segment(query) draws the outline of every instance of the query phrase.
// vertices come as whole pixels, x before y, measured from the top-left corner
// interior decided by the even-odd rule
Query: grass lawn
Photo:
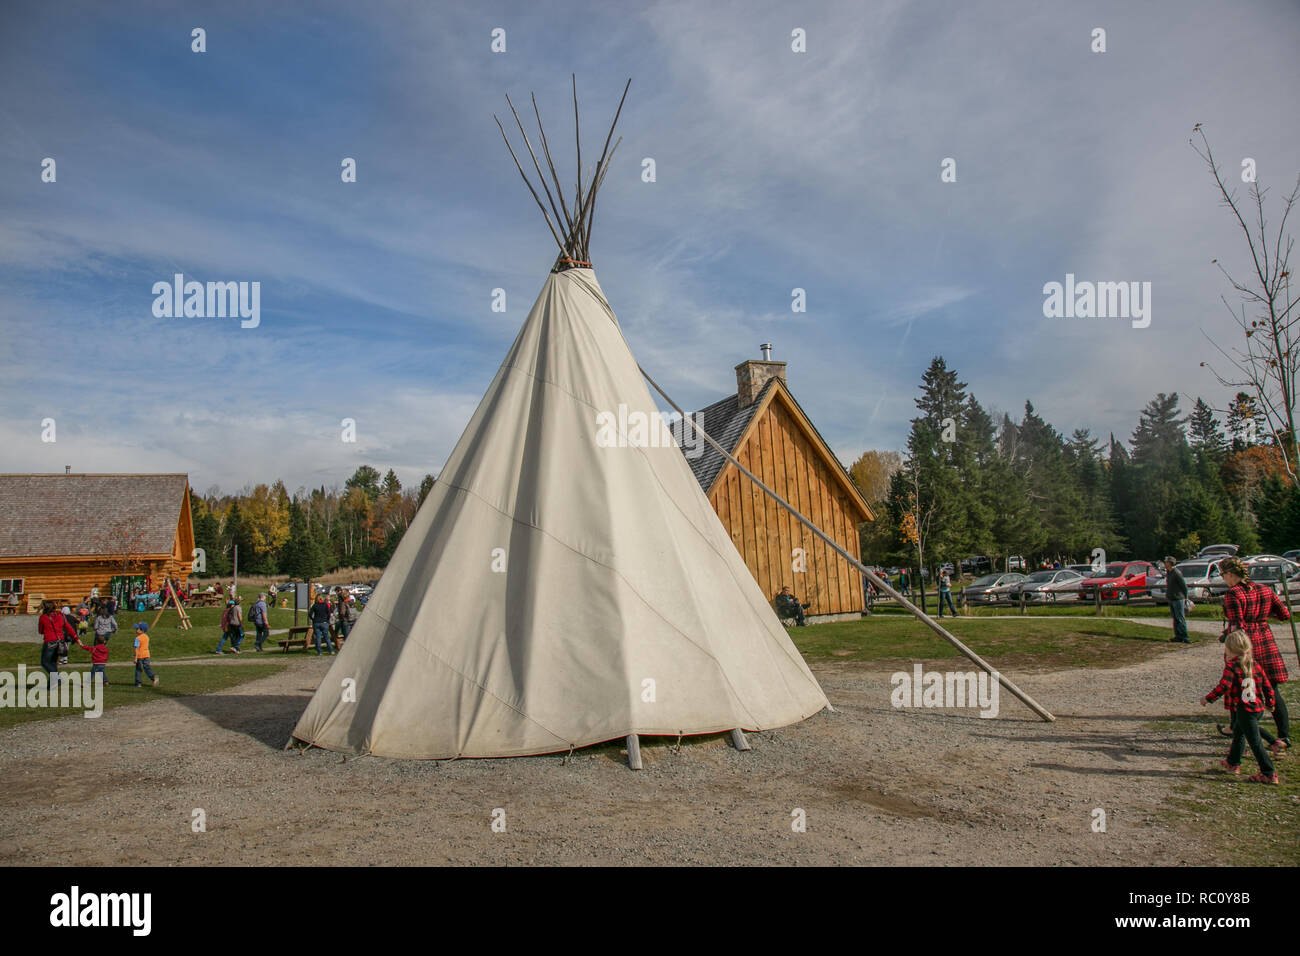
[[[174,667],[158,666],[155,661],[154,670],[159,679],[159,686],[133,687],[133,667],[108,667],[108,684],[104,689],[104,710],[141,703],[160,698],[191,696],[210,693],[275,674],[288,665],[284,663],[248,663]],[[81,711],[49,707],[32,709],[0,706],[0,729],[36,720],[64,717]],[[72,673],[79,673],[89,668],[82,668]]]
[[[1215,723],[1228,724],[1228,714],[1218,702],[1182,717],[1146,725],[1178,738],[1209,739],[1221,745],[1221,752],[1208,761],[1198,757],[1183,762],[1190,769],[1204,771],[1203,779],[1177,785],[1170,806],[1197,829],[1210,832],[1223,855],[1223,863],[1238,865],[1300,865],[1300,750],[1293,750],[1274,763],[1281,781],[1279,787],[1250,783],[1246,778],[1259,770],[1248,747],[1243,755],[1240,776],[1217,772],[1217,760],[1226,757],[1231,740],[1216,733]],[[1294,679],[1281,686],[1293,719],[1300,707],[1300,687]],[[1272,719],[1266,714],[1260,725],[1275,731]],[[1209,690],[1215,681],[1207,678],[1205,690]]]
[[[1168,644],[1168,634],[1154,627],[1115,620],[1088,618],[1059,620],[1027,617],[1021,620],[944,619],[944,625],[958,638],[995,665],[1051,669],[1087,666],[1115,667],[1147,659]],[[960,652],[911,616],[875,614],[865,619],[787,629],[795,644],[808,660],[842,660],[871,662],[932,661],[963,657]]]

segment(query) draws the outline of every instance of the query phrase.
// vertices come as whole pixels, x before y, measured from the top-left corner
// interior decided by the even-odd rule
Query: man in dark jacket
[[[320,643],[323,638],[331,656],[336,652],[330,637],[330,624],[331,610],[327,601],[324,591],[318,591],[316,599],[308,613],[309,620],[312,625],[314,642],[317,655],[321,655]]]
[[[805,611],[810,605],[806,603],[802,603],[793,595],[789,586],[784,586],[775,598],[777,615],[782,618],[793,618],[798,626],[806,626]]]
[[[1170,606],[1173,623],[1174,636],[1172,642],[1190,644],[1186,623],[1186,603],[1188,592],[1186,583],[1181,573],[1177,568],[1175,558],[1167,555],[1163,561],[1166,573],[1166,596]]]

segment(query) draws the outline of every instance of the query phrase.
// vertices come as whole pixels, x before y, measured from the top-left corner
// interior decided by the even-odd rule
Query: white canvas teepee
[[[294,730],[295,739],[327,749],[408,758],[512,756],[556,752],[635,734],[672,735],[781,727],[808,717],[827,706],[826,699],[733,545],[676,445],[646,441],[668,430],[618,432],[611,443],[608,421],[651,421],[659,415],[592,269],[578,266],[551,273],[499,371],[400,545],[358,623]],[[561,264],[582,258],[586,243],[561,244]],[[567,239],[590,232],[571,221]]]

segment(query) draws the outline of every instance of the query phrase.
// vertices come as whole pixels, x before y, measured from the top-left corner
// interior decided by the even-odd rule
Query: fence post
[[[1026,597],[1025,593],[1022,589],[1019,593],[1019,613],[1023,616],[1026,612]]]
[[[1095,610],[1097,616],[1101,616],[1102,608],[1101,587],[1098,585],[1095,592]]]

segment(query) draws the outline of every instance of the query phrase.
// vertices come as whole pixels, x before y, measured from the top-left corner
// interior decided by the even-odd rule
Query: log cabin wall
[[[0,559],[0,578],[19,578],[23,580],[23,595],[43,594],[46,599],[63,603],[78,602],[88,596],[94,587],[98,587],[101,594],[106,594],[109,580],[123,573],[120,561],[107,561],[91,558],[59,560],[26,560],[20,559]],[[155,588],[164,576],[179,578],[183,584],[190,574],[190,565],[180,561],[173,555],[142,558],[136,568],[129,573],[150,576]]]
[[[809,603],[808,615],[855,613],[865,610],[862,575],[728,462],[709,491],[709,500],[765,595],[771,600],[787,584],[801,601]],[[852,555],[861,554],[857,525],[866,516],[832,473],[823,453],[811,440],[777,392],[761,410],[733,454],[745,466]],[[798,570],[797,548],[803,551],[802,571]]]

